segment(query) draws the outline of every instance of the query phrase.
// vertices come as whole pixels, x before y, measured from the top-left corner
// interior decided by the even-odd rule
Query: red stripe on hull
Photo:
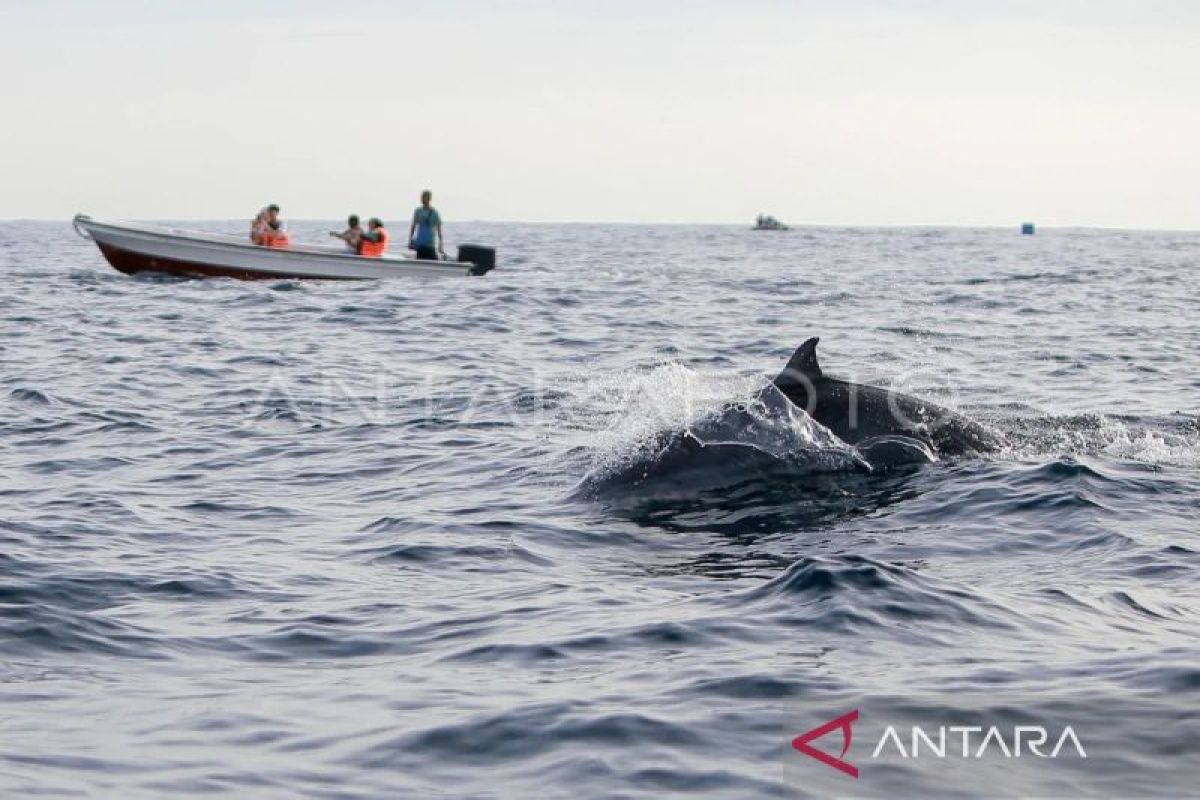
[[[234,267],[225,267],[148,255],[97,242],[98,247],[108,262],[117,270],[130,275],[146,271],[181,275],[189,277],[226,277],[244,280],[272,280],[319,277],[323,279],[351,279],[338,276],[309,276],[272,272],[266,272]]]

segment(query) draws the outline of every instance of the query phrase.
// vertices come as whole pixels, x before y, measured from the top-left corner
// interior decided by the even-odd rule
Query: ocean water
[[[354,283],[193,281],[119,275],[66,224],[0,223],[0,795],[7,797],[462,798],[920,796],[1200,796],[1200,289],[1200,234],[1114,231],[819,228],[760,234],[738,227],[451,224],[448,238],[496,245],[501,266],[485,278]],[[757,456],[661,465],[662,433],[697,429],[765,384],[804,339],[817,335],[825,372],[926,397],[993,427],[1007,444],[991,455],[868,473],[799,421],[747,420]],[[892,718],[934,729],[965,718],[1073,729],[1089,753],[1047,759],[872,758],[873,726]],[[847,759],[862,771],[857,781],[795,750],[792,739],[852,708],[862,713]],[[329,224],[300,222],[293,230],[318,238]],[[817,745],[838,757],[838,733]]]

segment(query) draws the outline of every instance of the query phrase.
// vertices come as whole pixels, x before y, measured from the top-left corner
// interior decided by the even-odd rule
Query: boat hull
[[[143,253],[125,249],[115,245],[97,242],[99,249],[109,264],[117,270],[126,274],[133,275],[143,272],[150,272],[179,275],[189,277],[224,277],[245,280],[266,280],[293,277],[277,271],[262,271],[241,267],[229,267],[183,260],[162,256],[153,256]],[[331,276],[321,276],[327,279],[354,279]]]
[[[366,280],[415,276],[426,277],[463,276],[480,273],[480,268],[473,263],[389,258],[366,258],[333,249],[310,246],[279,248],[260,247],[234,237],[182,231],[154,226],[99,222],[81,215],[74,219],[75,228],[93,240],[110,265],[123,273],[156,272],[192,277],[226,277],[247,280],[309,279]]]

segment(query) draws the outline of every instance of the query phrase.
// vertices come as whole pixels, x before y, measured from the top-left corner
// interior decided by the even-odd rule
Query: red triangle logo
[[[852,743],[852,726],[860,717],[857,709],[819,726],[792,740],[792,747],[802,753],[846,774],[855,779],[859,777],[859,769],[844,759]],[[835,730],[841,730],[843,739],[843,747],[839,758],[813,747],[810,743]]]

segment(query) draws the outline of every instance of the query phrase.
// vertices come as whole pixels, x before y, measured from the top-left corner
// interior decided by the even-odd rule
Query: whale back
[[[820,338],[814,337],[802,343],[772,382],[791,402],[847,443],[854,445],[865,440],[893,437],[906,437],[923,443],[939,454],[952,455],[968,452],[985,452],[998,448],[1000,440],[993,432],[969,419],[928,401],[883,388],[825,377],[815,351]]]

